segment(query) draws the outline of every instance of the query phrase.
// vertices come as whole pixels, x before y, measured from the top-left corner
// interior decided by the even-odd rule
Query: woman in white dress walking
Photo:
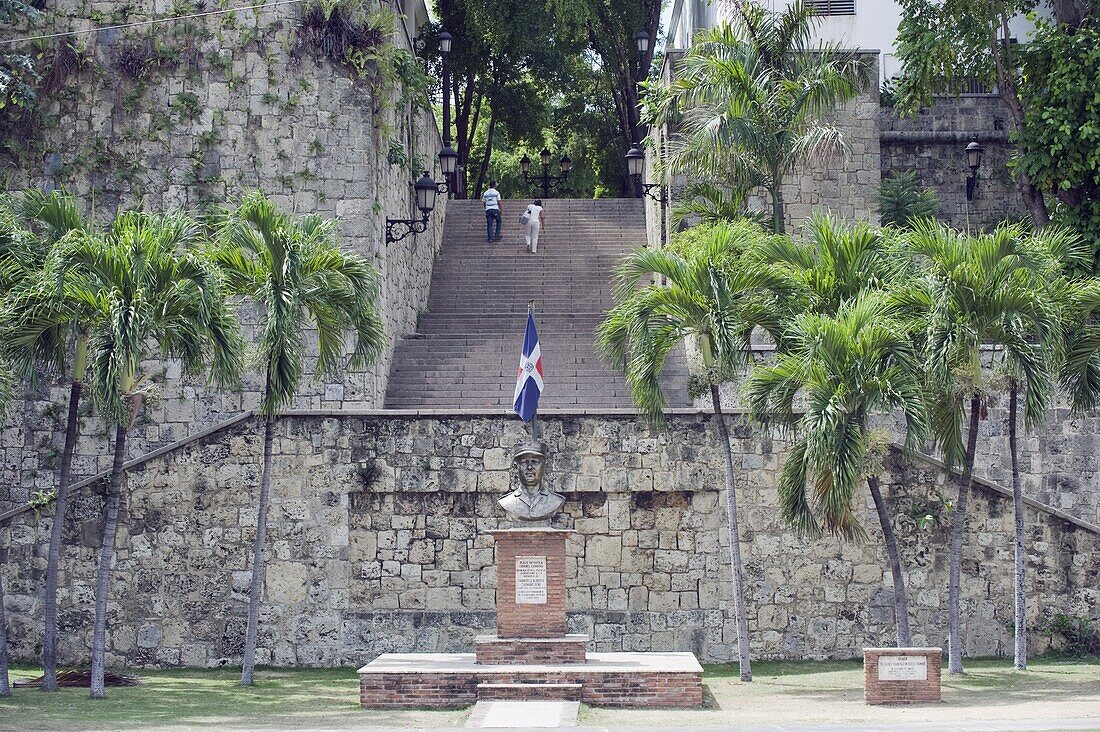
[[[524,214],[525,222],[525,235],[527,251],[533,253],[537,252],[538,239],[541,228],[544,223],[543,207],[541,199],[535,199],[533,203],[528,206]]]

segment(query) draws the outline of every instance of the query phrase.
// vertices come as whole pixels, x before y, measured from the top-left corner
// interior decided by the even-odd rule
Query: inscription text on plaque
[[[547,571],[546,556],[515,556],[515,604],[547,604]]]
[[[884,656],[878,658],[878,679],[884,681],[923,681],[928,679],[927,657],[922,656]]]

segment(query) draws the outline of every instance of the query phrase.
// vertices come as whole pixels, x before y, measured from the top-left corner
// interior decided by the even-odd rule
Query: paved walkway
[[[576,701],[479,701],[475,706],[466,724],[466,728],[491,729],[527,729],[572,728],[576,727],[580,704]]]
[[[621,732],[641,730],[648,732],[885,732],[1003,732],[1100,731],[1100,718],[1075,718],[1071,719],[1033,719],[985,721],[972,720],[951,722],[920,723],[797,725],[761,725],[741,726],[734,724],[722,727],[572,727],[569,732]],[[335,730],[328,728],[313,730],[300,728],[281,730],[269,730],[265,732],[364,732],[445,732],[454,728],[401,727],[358,727],[353,729]],[[540,730],[552,726],[544,724],[540,726],[514,727],[479,727],[488,730]]]

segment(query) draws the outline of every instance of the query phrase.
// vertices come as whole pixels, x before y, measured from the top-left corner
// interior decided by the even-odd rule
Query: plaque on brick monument
[[[515,603],[520,604],[547,604],[547,565],[545,556],[517,556],[515,560]]]
[[[927,658],[923,656],[884,656],[879,659],[878,668],[878,679],[882,681],[922,681],[927,680],[928,676]]]
[[[866,704],[902,704],[941,701],[941,666],[942,648],[928,648],[864,648],[864,696]]]

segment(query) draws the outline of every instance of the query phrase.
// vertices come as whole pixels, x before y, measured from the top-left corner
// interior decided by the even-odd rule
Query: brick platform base
[[[937,702],[941,700],[941,648],[864,648],[865,703],[874,705]]]
[[[362,706],[392,708],[414,708],[419,707],[452,708],[473,705],[478,699],[478,686],[486,683],[494,694],[505,685],[517,685],[515,689],[504,693],[532,692],[553,687],[555,693],[561,691],[561,685],[580,684],[580,701],[602,707],[699,707],[702,703],[702,669],[692,653],[590,653],[583,665],[532,665],[518,666],[477,664],[474,654],[385,654],[359,670]],[[539,698],[529,695],[510,698]]]
[[[585,660],[585,649],[589,636],[582,634],[573,634],[557,638],[500,638],[496,636],[480,636],[475,639],[475,654],[477,663],[489,665],[510,664],[537,664],[552,665],[583,664]]]
[[[578,683],[494,683],[485,682],[477,684],[477,701],[498,701],[503,700],[526,701],[544,700],[565,701],[580,701],[583,686]]]

